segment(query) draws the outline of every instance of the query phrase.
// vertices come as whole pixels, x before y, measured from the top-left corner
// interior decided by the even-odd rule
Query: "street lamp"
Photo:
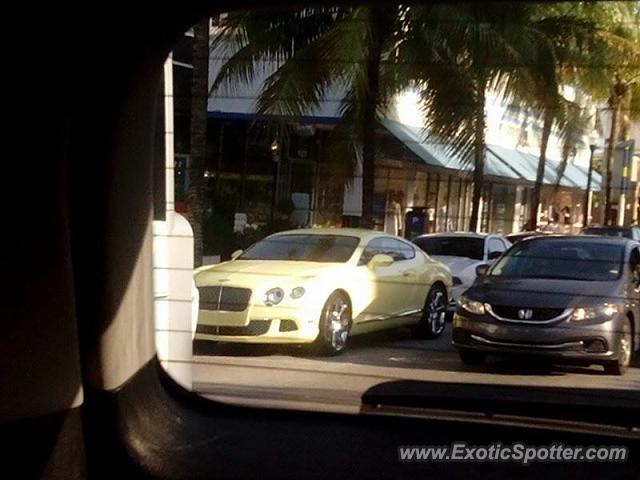
[[[274,139],[270,146],[270,150],[272,154],[273,161],[277,163],[279,160],[279,154],[280,146],[277,138],[275,139]]]
[[[274,164],[274,170],[272,188],[272,195],[271,210],[270,214],[271,222],[273,222],[276,205],[278,184],[280,165],[280,144],[277,137],[273,141],[270,146],[270,150]]]
[[[597,147],[597,142],[599,138],[598,132],[594,129],[589,136],[589,141],[590,155],[588,173],[584,204],[583,207],[583,227],[588,226],[591,203],[590,199],[591,193],[591,183],[594,157],[594,153]]]

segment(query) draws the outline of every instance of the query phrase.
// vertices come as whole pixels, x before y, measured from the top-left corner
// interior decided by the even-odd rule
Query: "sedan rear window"
[[[557,240],[553,239],[523,242],[516,244],[502,259],[497,262],[490,272],[492,276],[562,279],[590,281],[608,281],[617,279],[622,271],[624,250],[623,245],[600,242],[589,242],[569,240]]]
[[[292,234],[290,235],[280,235],[269,237],[253,245],[237,258],[241,260],[282,260],[344,263],[350,259],[359,242],[357,237],[338,235],[310,235]]]
[[[431,256],[449,256],[464,257],[478,260],[482,260],[484,256],[484,239],[471,237],[457,237],[426,237],[414,239],[414,243]]]

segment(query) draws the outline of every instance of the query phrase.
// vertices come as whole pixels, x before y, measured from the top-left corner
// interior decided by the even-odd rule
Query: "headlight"
[[[461,307],[465,310],[473,314],[480,315],[485,314],[485,308],[483,303],[477,301],[471,300],[463,296],[460,296],[458,302]]]
[[[271,306],[279,304],[283,300],[284,296],[284,290],[280,288],[272,288],[265,293],[264,298],[264,302],[267,306]]]
[[[298,299],[302,297],[305,293],[305,289],[302,287],[296,287],[291,291],[290,296],[293,299]]]
[[[606,304],[594,307],[584,307],[575,308],[569,320],[577,321],[601,318],[607,319],[622,311],[622,306],[618,304]]]

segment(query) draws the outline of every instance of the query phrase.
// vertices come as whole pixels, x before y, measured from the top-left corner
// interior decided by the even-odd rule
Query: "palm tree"
[[[372,214],[377,115],[389,85],[382,85],[381,69],[388,53],[397,16],[395,7],[372,6],[357,8],[307,8],[275,10],[267,12],[248,11],[231,14],[223,20],[220,34],[213,42],[213,51],[229,57],[214,80],[210,93],[223,89],[233,88],[235,82],[250,84],[264,74],[268,75],[257,102],[257,115],[262,116],[282,116],[293,120],[303,117],[316,108],[331,95],[344,95],[337,112],[343,120],[334,132],[332,146],[335,153],[349,163],[354,163],[354,151],[360,150],[362,154],[363,202],[363,224],[369,226]]]
[[[584,107],[576,102],[567,102],[567,117],[560,133],[562,140],[562,149],[560,161],[557,167],[555,184],[554,185],[553,195],[555,196],[559,190],[560,184],[563,177],[572,152],[574,153],[585,134],[589,130],[589,126],[593,124],[593,115],[591,106],[588,102]],[[587,219],[582,220],[587,222]]]
[[[575,9],[573,4],[542,5],[520,4],[505,9],[504,5],[483,2],[471,5],[461,4],[429,11],[430,22],[413,22],[431,37],[443,30],[443,37],[432,43],[441,45],[442,58],[459,68],[450,78],[458,78],[455,87],[432,84],[426,89],[428,112],[428,126],[431,132],[448,139],[451,153],[474,160],[474,193],[470,229],[476,229],[482,185],[484,160],[484,92],[489,85],[509,101],[536,110],[542,123],[540,153],[529,221],[535,225],[545,169],[548,143],[554,126],[561,132],[569,132],[568,123],[572,120],[569,105],[560,92],[560,84],[576,84],[594,95],[602,91],[603,79],[608,78],[607,69],[589,67],[593,64],[629,64],[629,59],[637,58],[634,45],[620,32],[610,27],[615,24],[608,9],[625,9],[629,6],[602,6],[587,3]],[[465,90],[464,85],[472,87]]]
[[[354,159],[353,149],[361,149],[363,160],[363,203],[365,218],[369,216],[372,203],[376,115],[383,112],[391,95],[409,86],[417,87],[422,96],[428,136],[437,141],[445,140],[447,151],[472,164],[474,186],[470,229],[477,229],[484,176],[486,114],[486,91],[491,88],[505,100],[521,102],[543,112],[543,138],[538,173],[538,199],[546,160],[546,146],[554,124],[562,127],[564,102],[559,93],[559,74],[576,66],[564,58],[572,45],[584,40],[581,36],[592,35],[591,24],[574,18],[559,7],[543,10],[538,6],[522,3],[505,8],[502,3],[480,2],[471,4],[346,8],[305,8],[232,14],[223,23],[223,33],[214,42],[214,47],[231,53],[212,87],[212,91],[241,82],[254,82],[262,61],[272,62],[268,75],[257,103],[259,114],[300,117],[317,107],[332,94],[342,92],[343,98],[339,111],[342,121],[334,133],[344,146],[337,150]]]
[[[194,267],[202,265],[203,249],[203,231],[202,227],[204,204],[204,177],[206,154],[206,142],[208,87],[209,45],[209,17],[194,26],[192,85],[191,94],[190,156],[188,170],[189,185],[186,196],[188,207],[187,216],[193,231],[194,241]]]
[[[583,50],[587,54],[583,60],[586,67],[575,69],[572,80],[579,85],[596,100],[606,99],[611,113],[611,123],[605,156],[605,205],[602,223],[609,223],[611,210],[611,164],[615,143],[624,136],[626,122],[622,113],[626,105],[631,105],[634,80],[640,67],[640,8],[636,2],[601,2],[597,6],[587,2],[576,4],[575,14],[580,15],[590,26],[588,33],[583,38],[589,41]],[[595,63],[599,68],[588,68]]]
[[[606,77],[602,68],[589,68],[592,63],[610,64],[632,52],[627,41],[610,30],[610,15],[603,15],[602,7],[591,5],[556,4],[535,7],[532,11],[532,27],[540,33],[538,39],[543,48],[536,49],[541,56],[538,63],[531,70],[537,88],[533,99],[524,97],[525,104],[529,105],[534,104],[542,120],[539,160],[530,211],[529,225],[537,225],[537,214],[545,172],[547,151],[549,139],[554,128],[563,138],[563,153],[560,168],[560,179],[564,171],[568,157],[568,152],[577,142],[576,137],[585,134],[576,131],[579,125],[584,125],[581,111],[563,97],[560,91],[560,85],[571,84],[596,97],[603,91],[603,81]]]
[[[436,51],[436,62],[424,70],[424,99],[429,134],[435,139],[446,139],[448,151],[473,165],[473,191],[470,230],[477,230],[484,179],[486,114],[486,92],[490,89],[504,100],[523,98],[532,103],[540,103],[532,93],[540,91],[536,77],[545,78],[544,71],[532,73],[531,65],[535,65],[541,48],[546,45],[540,40],[541,33],[530,26],[531,6],[524,4],[510,5],[508,9],[499,3],[487,2],[434,7],[416,12],[419,18],[412,21],[416,36],[427,36],[431,45]]]
[[[317,107],[331,94],[342,93],[343,98],[339,111],[342,120],[334,132],[332,146],[337,155],[353,162],[354,150],[362,151],[363,191],[363,217],[365,224],[371,215],[373,192],[377,116],[386,109],[388,100],[396,93],[409,86],[423,85],[428,105],[437,108],[454,96],[477,113],[474,117],[480,143],[484,144],[484,88],[477,88],[479,84],[486,85],[490,77],[478,69],[474,83],[468,81],[457,65],[441,61],[446,50],[439,42],[447,36],[440,30],[433,36],[425,28],[431,15],[444,13],[431,6],[415,7],[371,7],[281,11],[269,15],[248,13],[227,18],[225,34],[236,34],[231,54],[213,84],[212,90],[231,86],[235,81],[252,82],[257,76],[256,64],[267,59],[277,64],[277,68],[268,76],[257,103],[258,114],[281,115],[293,118],[300,117]],[[445,126],[460,125],[467,111],[459,108],[450,110],[451,114],[448,118],[438,117]],[[214,42],[214,48],[229,52],[229,43],[221,35]],[[311,26],[306,35],[299,34],[300,27],[290,31],[300,18]],[[455,150],[465,147],[465,138],[459,145],[454,139],[451,143]],[[482,183],[482,168],[476,175],[477,185]],[[476,148],[482,155],[475,163],[483,163],[484,149]]]

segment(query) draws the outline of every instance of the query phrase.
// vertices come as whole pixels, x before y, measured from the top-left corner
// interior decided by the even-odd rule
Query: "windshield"
[[[193,353],[193,389],[216,399],[359,412],[366,390],[388,379],[608,389],[640,385],[640,369],[637,364],[613,365],[622,351],[621,333],[640,329],[637,297],[623,313],[608,307],[621,304],[622,289],[636,296],[631,264],[623,266],[623,243],[631,259],[632,241],[580,234],[631,231],[640,216],[640,189],[635,175],[640,137],[640,2],[454,2],[424,1],[420,3],[342,2],[334,6],[299,2],[229,11],[206,19],[185,34],[165,67],[163,108],[176,107],[158,120],[167,136],[166,181],[168,204],[164,228],[158,219],[152,231],[176,233],[156,254],[157,315],[179,316],[158,321],[170,333],[178,330],[189,343],[169,351]],[[515,321],[501,323],[487,313],[476,292],[489,285],[510,290],[504,297],[502,317]],[[580,312],[582,321],[545,322],[563,314],[568,304],[590,307],[597,295],[609,295],[596,310]],[[519,313],[543,324],[519,328]],[[511,361],[513,353],[533,356],[533,363]],[[176,368],[191,361],[183,357],[165,363]],[[476,281],[488,267],[490,282]],[[173,258],[164,252],[170,248],[180,249]],[[541,278],[537,281],[509,281],[516,278]]]
[[[622,245],[605,243],[568,240],[554,240],[547,239],[540,241],[528,241],[518,243],[501,258],[490,271],[491,276],[560,279],[591,281],[600,281],[617,280],[623,268],[622,264],[624,249]]]
[[[331,262],[344,263],[350,259],[359,242],[359,238],[339,235],[311,235],[293,234],[291,235],[279,235],[270,237],[255,244],[238,257],[239,260],[278,260],[324,262]]]
[[[436,236],[438,237],[426,237],[415,239],[414,242],[429,255],[434,256],[450,256],[463,257],[478,260],[483,260],[484,256],[484,244],[485,242],[483,238],[465,237],[458,236],[444,237]]]

